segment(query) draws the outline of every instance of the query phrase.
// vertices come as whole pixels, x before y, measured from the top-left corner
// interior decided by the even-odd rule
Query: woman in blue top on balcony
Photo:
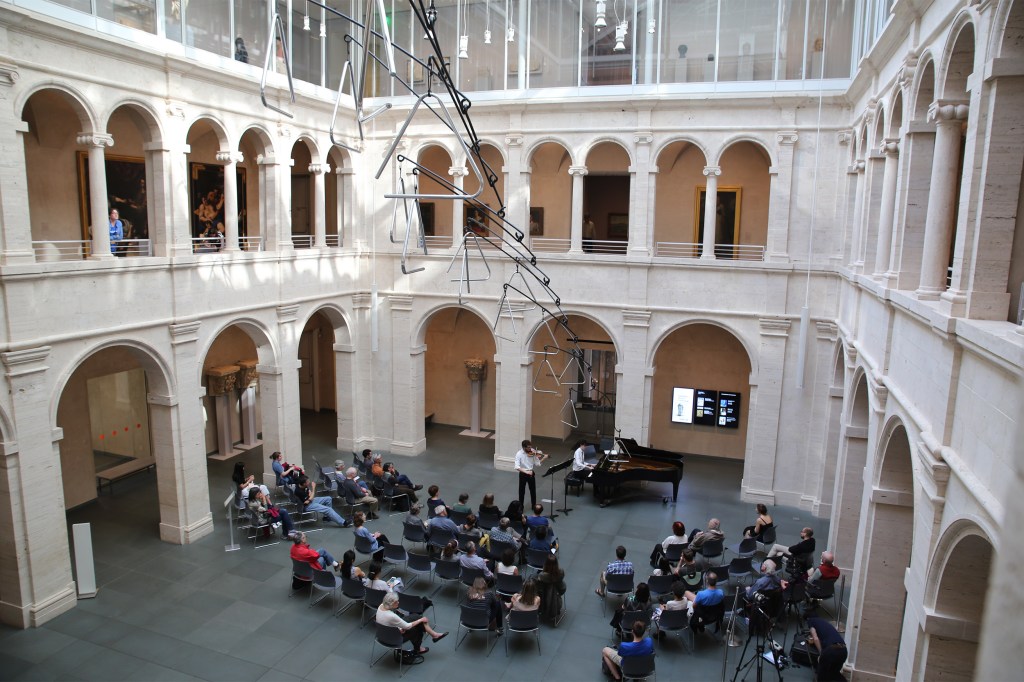
[[[123,257],[125,254],[118,244],[123,238],[123,224],[119,217],[119,213],[117,209],[111,209],[109,216],[109,241],[112,255]]]

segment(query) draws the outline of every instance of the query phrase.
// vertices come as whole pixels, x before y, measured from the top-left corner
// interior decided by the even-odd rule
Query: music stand
[[[570,458],[558,464],[549,467],[542,477],[546,477],[570,467],[574,460],[572,456]],[[550,518],[555,518],[559,515],[554,511],[560,511],[567,515],[573,510],[567,507],[567,490],[564,490],[564,500],[563,507],[553,511]],[[552,475],[551,482],[552,490],[551,499],[555,500],[554,491],[554,478]]]

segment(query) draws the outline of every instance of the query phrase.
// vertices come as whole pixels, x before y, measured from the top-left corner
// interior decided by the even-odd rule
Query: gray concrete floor
[[[68,513],[68,523],[92,523],[99,594],[39,628],[21,631],[0,626],[0,680],[301,680],[396,679],[399,671],[389,656],[369,669],[372,625],[360,630],[356,607],[335,618],[328,601],[310,608],[305,591],[290,598],[289,544],[256,549],[243,543],[240,551],[224,552],[230,536],[221,503],[231,490],[230,474],[233,462],[210,461],[208,469],[216,529],[213,534],[187,547],[159,541],[155,474],[142,474],[114,486],[114,493]],[[681,519],[689,529],[719,516],[729,545],[756,516],[752,506],[738,500],[743,463],[690,456],[686,462],[677,506],[661,503],[669,484],[630,485],[617,503],[601,510],[587,488],[581,497],[570,496],[571,514],[559,516],[554,523],[561,544],[560,561],[567,574],[566,616],[559,627],[542,626],[540,656],[531,636],[512,637],[509,658],[500,639],[488,658],[482,637],[470,636],[455,650],[458,613],[455,588],[446,588],[436,595],[436,627],[453,634],[432,647],[423,664],[407,669],[407,679],[600,680],[600,649],[613,642],[609,618],[595,592],[598,574],[621,543],[637,566],[638,580],[647,575],[650,549],[670,532],[672,520]],[[427,486],[438,482],[445,500],[453,504],[460,492],[469,492],[474,507],[485,492],[494,492],[501,507],[516,495],[516,475],[492,468],[493,442],[458,435],[459,429],[435,425],[427,431],[428,449],[420,458],[395,458],[403,472]],[[730,681],[740,662],[742,648],[729,648],[710,634],[702,636],[691,654],[677,637],[658,644],[657,671],[662,680],[720,680],[727,651],[726,674]],[[334,414],[303,414],[305,461],[334,462]],[[793,508],[772,508],[781,542],[795,542],[801,526],[812,525],[819,537],[827,537],[827,521]],[[309,535],[314,547],[324,546],[338,557],[353,544],[352,531],[330,528]],[[369,526],[396,541],[401,537],[401,516],[383,517]],[[538,445],[558,459],[570,456],[569,444],[542,441]],[[243,455],[249,471],[261,471],[265,463],[261,449]],[[791,642],[796,626],[793,617],[776,632],[775,640]],[[787,679],[812,679],[809,668],[790,668],[782,672]],[[539,479],[539,497],[550,498],[550,479]],[[421,580],[409,589],[420,594],[433,589]],[[776,677],[770,666],[765,667],[766,680]],[[756,679],[756,670],[749,670],[745,679]],[[554,488],[561,506],[561,486]]]

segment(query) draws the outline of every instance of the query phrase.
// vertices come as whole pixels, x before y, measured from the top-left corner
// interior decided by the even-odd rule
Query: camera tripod
[[[770,648],[774,668],[779,682],[783,680],[778,660],[780,656],[771,646],[776,620],[765,612],[763,603],[754,602],[750,605],[756,614],[752,613],[747,638],[740,656],[740,660],[731,682],[736,682],[741,672],[748,671],[752,667],[756,667],[756,682],[762,682],[766,648]],[[755,651],[748,659],[744,661],[751,639],[755,640]],[[746,680],[746,672],[742,678]]]

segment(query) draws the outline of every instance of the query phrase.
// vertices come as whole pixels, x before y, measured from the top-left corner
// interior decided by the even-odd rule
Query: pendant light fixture
[[[515,7],[514,4],[515,0],[511,0],[511,3],[507,5],[509,9],[508,16],[507,43],[513,43],[515,39],[515,30],[514,11]]]
[[[308,12],[308,0],[306,0],[305,5],[305,13],[303,19],[303,28],[302,26],[303,31],[310,32],[310,18]]]
[[[607,26],[605,14],[606,14],[606,0],[596,0],[596,19],[594,24],[595,28],[601,29]]]
[[[613,52],[620,52],[625,51],[626,47],[624,43],[625,38],[628,32],[628,21],[622,19],[622,16],[619,11],[617,0],[614,0],[613,5],[616,17],[615,38],[615,44],[613,48]],[[623,14],[625,11],[625,0],[623,0]]]
[[[464,4],[463,0],[457,0],[457,20],[461,21],[462,32],[459,39],[459,48],[458,55],[459,59],[468,59],[468,43],[469,37],[466,31],[468,23],[466,19],[465,13],[468,8]]]
[[[490,0],[486,0],[486,14],[484,36],[484,44],[491,44],[492,40],[491,41],[492,36],[490,28]]]

